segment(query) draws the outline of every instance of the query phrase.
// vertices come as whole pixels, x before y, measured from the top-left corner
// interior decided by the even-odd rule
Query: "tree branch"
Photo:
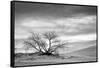
[[[27,41],[23,42],[27,45],[27,44],[31,46],[38,51],[41,51],[35,47],[37,46],[35,46],[31,43]]]

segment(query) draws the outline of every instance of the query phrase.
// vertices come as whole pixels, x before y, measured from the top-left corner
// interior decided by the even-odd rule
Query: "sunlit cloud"
[[[59,19],[53,20],[55,19],[51,20],[53,21],[45,20],[37,19],[39,20],[29,19],[24,20],[20,23],[19,24],[18,28],[16,25],[16,32],[15,33],[16,37],[14,38],[24,38],[28,37],[30,31],[31,32],[38,32],[39,33],[49,31],[55,31],[59,33],[60,34],[61,33],[62,34],[66,34],[67,35],[68,34],[69,35],[78,33],[77,34],[83,33],[87,34],[91,32],[94,33],[95,33],[96,25],[96,16],[85,16],[83,17],[78,17],[64,18],[62,20],[62,18],[58,20]]]
[[[36,20],[32,19],[34,20],[27,20],[29,21],[25,20],[21,23],[22,26],[31,28],[31,27],[35,28],[39,27],[37,28],[46,27],[54,27],[55,26],[52,22],[40,20]]]
[[[80,42],[89,41],[96,40],[96,34],[84,34],[86,35],[81,35],[69,36],[61,36],[60,38],[61,40],[65,40],[69,42]]]

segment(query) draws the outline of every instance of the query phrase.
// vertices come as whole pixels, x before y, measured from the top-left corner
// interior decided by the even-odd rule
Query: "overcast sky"
[[[59,39],[63,40],[67,40],[71,43],[74,42],[72,43],[79,42],[86,42],[95,41],[96,39],[96,22],[97,8],[94,6],[86,6],[64,5],[47,4],[31,3],[25,3],[19,2],[21,3],[17,2],[19,3],[15,3],[15,40],[26,39],[28,36],[29,38],[30,32],[35,32],[42,33],[48,31],[56,31],[59,35]]]

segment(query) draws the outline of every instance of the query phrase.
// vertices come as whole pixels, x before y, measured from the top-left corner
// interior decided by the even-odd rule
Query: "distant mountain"
[[[96,46],[93,46],[79,50],[69,53],[68,54],[72,55],[76,55],[87,56],[92,57],[96,57]]]

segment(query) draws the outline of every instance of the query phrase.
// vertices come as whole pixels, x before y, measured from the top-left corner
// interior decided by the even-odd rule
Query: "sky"
[[[49,31],[54,31],[59,35],[59,39],[68,41],[70,43],[68,44],[73,43],[75,44],[71,44],[70,47],[74,48],[73,47],[77,49],[78,48],[80,48],[92,46],[92,44],[91,43],[87,43],[88,42],[92,42],[94,43],[93,46],[96,42],[95,43],[96,39],[96,27],[97,21],[96,23],[97,11],[97,7],[95,6],[86,6],[70,5],[62,5],[48,4],[32,3],[28,3],[16,2],[15,5],[15,44],[16,42],[15,47],[17,48],[17,52],[18,50],[23,51],[23,44],[22,44],[19,42],[17,42],[23,39],[27,39],[30,35],[30,31],[31,32],[43,33]],[[82,45],[84,44],[86,43],[88,44],[86,45]],[[76,44],[78,45],[73,45]]]

